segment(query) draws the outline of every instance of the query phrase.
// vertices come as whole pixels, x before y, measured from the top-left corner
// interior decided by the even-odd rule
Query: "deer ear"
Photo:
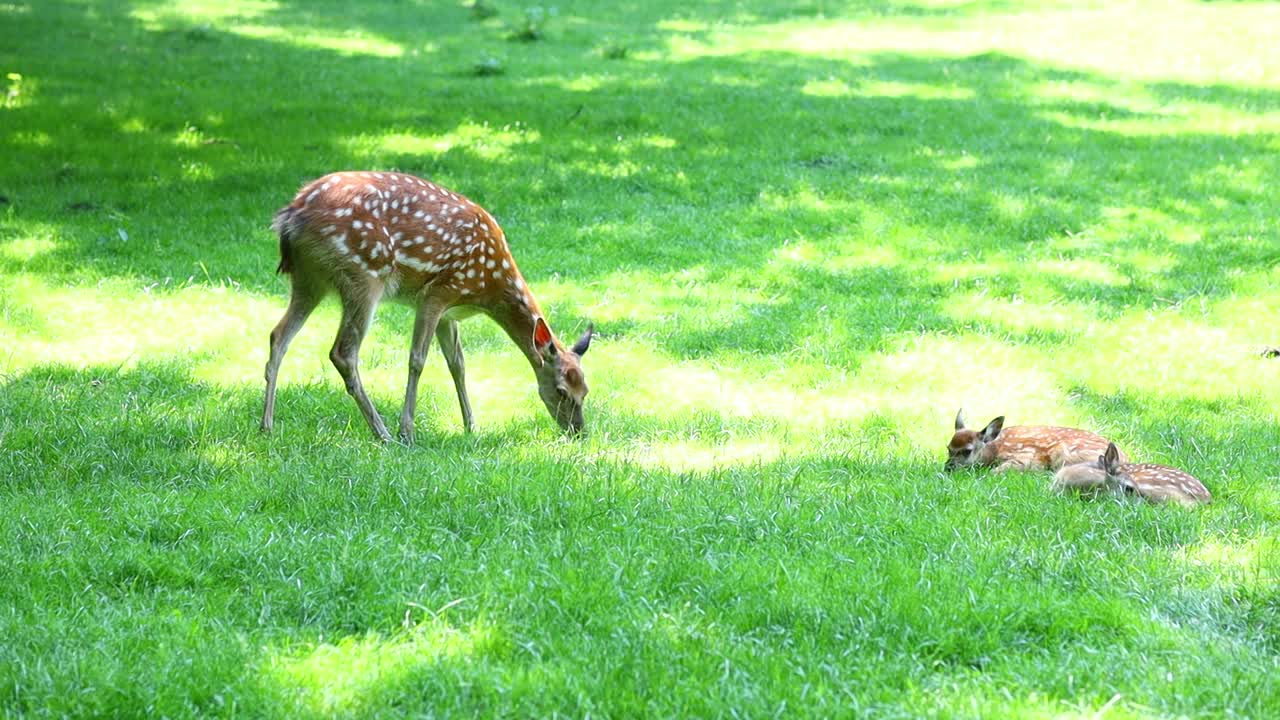
[[[539,354],[545,356],[552,347],[553,343],[551,331],[542,317],[537,317],[535,323],[533,335],[533,340],[535,349]]]
[[[588,328],[584,334],[579,338],[571,348],[572,352],[580,357],[584,355],[589,348],[594,332],[594,325],[589,323]]]
[[[955,430],[959,431],[960,430],[964,429],[964,414],[962,408],[958,410],[955,420]]]
[[[984,442],[989,443],[995,440],[1001,432],[1004,420],[1004,416],[999,416],[990,422],[981,432],[980,437]]]
[[[1104,466],[1109,472],[1114,469],[1119,463],[1119,455],[1117,446],[1111,441],[1101,459]]]

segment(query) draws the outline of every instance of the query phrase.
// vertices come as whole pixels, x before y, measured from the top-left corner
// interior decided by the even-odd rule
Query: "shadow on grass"
[[[676,355],[722,350],[758,351],[791,340],[748,331],[761,317],[777,324],[828,306],[836,316],[822,324],[865,351],[903,329],[946,330],[954,326],[940,305],[948,292],[974,290],[1002,299],[1040,288],[1056,297],[1114,314],[1157,302],[1228,294],[1237,275],[1280,260],[1265,216],[1266,184],[1249,180],[1277,171],[1269,137],[1192,132],[1125,134],[1090,125],[1099,117],[1176,121],[1108,103],[1040,97],[1037,90],[1053,83],[1115,85],[1106,76],[1049,67],[994,53],[954,59],[878,53],[864,66],[776,52],[677,60],[559,62],[586,42],[569,32],[560,42],[512,47],[512,72],[500,78],[468,78],[457,51],[497,31],[468,20],[464,10],[283,4],[251,20],[322,34],[327,27],[357,28],[401,49],[389,58],[205,28],[194,36],[163,16],[151,26],[125,14],[131,3],[94,7],[57,1],[36,6],[18,22],[57,21],[69,35],[121,48],[108,76],[98,67],[77,76],[73,59],[40,72],[42,94],[5,114],[17,132],[9,136],[10,168],[0,175],[0,189],[13,198],[12,218],[56,228],[54,240],[36,253],[0,253],[0,270],[62,277],[125,276],[147,283],[171,277],[232,282],[245,290],[273,292],[274,245],[265,235],[266,220],[302,180],[339,167],[392,167],[437,178],[491,207],[507,225],[515,251],[536,286],[548,275],[581,285],[639,270],[673,277],[691,267],[761,292],[769,302],[745,302],[706,329],[659,338]],[[1259,112],[1280,106],[1280,92],[1159,83],[1148,90],[1163,103],[1207,103]],[[820,262],[879,240],[894,256],[877,267],[852,271],[778,265],[776,253],[798,235],[814,246]],[[1116,284],[1068,274],[1024,276],[1018,266],[1047,258],[1102,261],[1124,279]],[[679,32],[662,27],[663,12],[629,4],[615,12],[660,44]],[[789,9],[732,3],[744,22],[813,13],[821,4]],[[232,60],[257,63],[276,84],[246,92],[241,75],[219,70]],[[946,284],[932,273],[950,265],[977,267],[973,276]],[[839,12],[912,14],[933,11],[904,2],[886,10],[854,7]],[[712,20],[728,6],[682,8],[681,17]],[[809,88],[819,78],[848,88],[829,96]],[[922,91],[877,95],[876,83],[892,83]],[[1120,238],[1091,229],[1123,216]],[[429,16],[435,24],[415,31],[405,18]],[[1152,256],[1167,258],[1156,275],[1149,271]],[[145,77],[150,94],[129,89]]]

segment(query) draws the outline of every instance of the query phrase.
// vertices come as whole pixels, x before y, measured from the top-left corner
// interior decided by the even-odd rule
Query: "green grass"
[[[1268,717],[1280,714],[1280,363],[1255,351],[1279,343],[1280,6],[1262,2],[1003,3],[992,2],[560,2],[530,43],[509,40],[528,18],[525,5],[492,0],[490,18],[460,2],[14,0],[0,12],[0,292],[0,714],[16,716],[295,717],[487,716]],[[286,304],[269,219],[303,181],[335,169],[397,169],[430,177],[486,205],[505,227],[521,267],[560,335],[573,338],[591,320],[600,333],[584,363],[591,386],[585,440],[562,439],[538,401],[528,366],[496,327],[478,318],[462,327],[478,433],[462,435],[447,370],[436,352],[423,378],[416,447],[376,445],[326,357],[337,315],[329,305],[304,329],[284,362],[274,436],[257,433],[268,332]],[[1182,466],[1205,481],[1216,501],[1201,511],[1051,496],[1044,475],[942,474],[943,448],[959,405],[977,422],[1078,424],[1109,433],[1136,458]],[[409,313],[384,307],[362,356],[366,386],[385,417],[395,420],[407,361]]]

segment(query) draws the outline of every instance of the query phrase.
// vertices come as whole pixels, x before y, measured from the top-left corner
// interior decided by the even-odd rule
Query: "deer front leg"
[[[399,425],[399,438],[403,443],[412,444],[414,437],[414,419],[419,379],[425,363],[431,337],[435,334],[444,308],[436,303],[429,301],[419,305],[415,319],[404,402]]]
[[[330,354],[331,360],[343,378],[347,391],[354,399],[376,437],[384,443],[392,439],[382,419],[368,397],[362,385],[358,370],[358,360],[359,350],[372,318],[376,301],[366,301],[344,298],[342,319],[336,340]]]
[[[1003,473],[1011,471],[1018,471],[1028,469],[1028,466],[1022,462],[1014,460],[1007,460],[1002,462],[994,468],[993,473]]]
[[[473,417],[465,384],[465,371],[463,351],[461,347],[458,324],[456,320],[446,318],[441,321],[436,330],[436,336],[454,382],[456,392],[461,411],[465,431],[469,433],[473,431],[474,425]]]

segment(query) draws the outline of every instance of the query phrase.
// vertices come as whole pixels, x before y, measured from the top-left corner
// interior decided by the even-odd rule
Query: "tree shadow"
[[[52,247],[33,256],[1,255],[0,269],[61,276],[218,279],[258,293],[272,287],[273,245],[264,238],[267,217],[306,178],[341,167],[390,167],[436,177],[491,207],[507,225],[515,252],[533,278],[557,275],[584,284],[600,278],[629,268],[667,274],[696,266],[715,276],[751,277],[797,232],[830,258],[864,245],[883,224],[895,262],[835,289],[859,294],[912,277],[923,283],[937,267],[976,262],[986,293],[1011,298],[1031,283],[1043,291],[1116,314],[1160,299],[1227,295],[1239,273],[1280,260],[1266,220],[1248,207],[1262,207],[1265,189],[1221,174],[1249,163],[1265,176],[1276,170],[1268,137],[1197,132],[1133,135],[1089,124],[1099,116],[1161,120],[1159,116],[1106,103],[1040,97],[1037,89],[1052,83],[1115,84],[1103,75],[1048,67],[997,53],[955,58],[876,53],[865,66],[771,51],[679,61],[662,55],[642,62],[577,64],[590,89],[549,59],[584,48],[584,39],[566,35],[561,45],[511,49],[525,61],[502,78],[468,78],[454,51],[495,31],[469,21],[463,8],[432,10],[383,6],[358,10],[284,3],[251,20],[267,27],[279,22],[320,33],[336,23],[387,40],[401,55],[384,57],[205,28],[194,34],[164,17],[144,22],[121,11],[147,3],[100,8],[51,2],[32,9],[33,20],[52,13],[71,35],[122,48],[109,81],[100,68],[76,78],[69,68],[48,68],[42,97],[6,113],[19,132],[9,143],[14,165],[0,176],[0,188],[14,199],[14,218],[55,229]],[[1260,111],[1280,106],[1280,92],[1158,83],[1149,89],[1162,102],[1212,103]],[[1071,276],[1024,277],[1017,265],[1048,257],[1099,260],[1127,280],[1117,285]],[[235,74],[215,71],[237,57],[280,69],[270,108],[251,99]],[[799,310],[825,304],[831,280],[797,269],[774,307]],[[695,350],[712,341],[730,349],[762,307],[748,303],[703,337],[671,339]],[[1160,219],[1162,226],[1132,235],[1099,237],[1090,230],[1118,213]],[[630,4],[616,11],[660,42],[679,31],[662,29],[662,12]],[[732,3],[738,12],[760,21],[815,9]],[[939,305],[918,297],[907,302],[926,328],[946,327]],[[884,334],[873,315],[853,318],[872,346]],[[128,81],[143,78],[165,92],[134,101]],[[709,22],[729,9],[724,3],[680,12]],[[824,77],[848,88],[833,95],[814,93],[810,84]],[[1171,243],[1169,226],[1197,227],[1196,237]],[[94,147],[129,147],[127,166]],[[193,236],[186,218],[194,213],[214,235]],[[1147,270],[1153,252],[1169,259],[1157,276]],[[404,20],[417,12],[439,24],[417,28]],[[776,159],[765,163],[740,163],[741,153]],[[377,139],[395,133],[413,152]],[[875,94],[885,82],[907,89],[897,94]],[[362,109],[358,114],[327,112],[343,103]],[[17,167],[41,168],[18,184]],[[906,2],[887,12],[926,12]],[[179,107],[147,104],[168,95]],[[38,126],[48,139],[25,143]],[[53,112],[74,122],[49,122]]]

